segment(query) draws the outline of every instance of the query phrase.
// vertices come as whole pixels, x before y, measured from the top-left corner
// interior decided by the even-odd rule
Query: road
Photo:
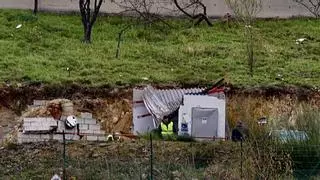
[[[267,18],[274,17],[286,18],[294,16],[309,16],[311,15],[306,9],[299,5],[293,2],[293,0],[263,0],[264,5],[263,10],[259,13],[259,17]],[[39,0],[39,10],[60,11],[78,11],[78,0]],[[208,16],[223,16],[226,12],[230,12],[225,4],[224,0],[202,0],[207,6]],[[28,9],[32,9],[34,0],[0,0],[0,8],[5,8]],[[111,13],[118,13],[122,11],[118,6],[111,2],[111,0],[106,2],[102,5],[101,10],[102,12]],[[170,14],[165,10],[159,11],[163,14]],[[170,4],[165,7],[174,8]]]

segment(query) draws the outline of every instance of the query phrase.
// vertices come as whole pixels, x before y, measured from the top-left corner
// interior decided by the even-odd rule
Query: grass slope
[[[89,45],[81,44],[82,32],[82,27],[79,16],[72,15],[40,14],[36,17],[32,16],[30,11],[8,10],[0,10],[0,82],[39,82],[50,84],[72,82],[91,86],[148,83],[209,83],[223,76],[232,84],[238,86],[298,85],[309,85],[320,86],[320,21],[308,19],[280,20],[268,21],[258,21],[255,30],[257,34],[256,47],[257,62],[253,79],[249,76],[243,40],[243,28],[235,25],[228,29],[218,22],[211,28],[204,25],[197,27],[186,27],[191,24],[185,20],[170,20],[175,28],[161,30],[155,27],[133,27],[126,32],[122,42],[121,55],[120,59],[115,58],[118,32],[129,22],[129,18],[113,17],[99,17],[93,29],[93,43]],[[295,44],[295,39],[303,37],[309,39],[303,44],[299,45]],[[276,79],[277,74],[281,74],[284,79],[280,81]],[[70,77],[66,70],[67,66],[71,68]],[[17,24],[22,24],[21,29],[16,29]]]

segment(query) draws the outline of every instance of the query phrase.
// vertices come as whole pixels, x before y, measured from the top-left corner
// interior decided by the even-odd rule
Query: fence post
[[[65,136],[65,132],[63,129],[63,180],[64,180],[68,179],[66,177],[66,141]]]
[[[243,178],[243,141],[242,136],[240,141],[241,151],[241,161],[240,172],[241,174],[240,175],[242,180]]]
[[[153,180],[153,148],[152,137],[152,133],[150,133],[150,180]]]

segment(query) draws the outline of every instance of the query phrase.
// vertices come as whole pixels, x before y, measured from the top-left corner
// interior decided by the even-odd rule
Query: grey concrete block
[[[93,135],[94,133],[94,131],[92,130],[80,130],[80,134],[87,135]]]
[[[46,141],[51,139],[51,136],[48,134],[41,134],[40,137],[42,140]]]
[[[105,131],[101,130],[94,130],[93,133],[95,135],[105,135],[106,134]]]
[[[76,135],[66,134],[65,136],[66,140],[80,140],[80,137],[79,136],[75,134]]]
[[[17,140],[19,144],[20,144],[24,143],[25,139],[29,138],[28,137],[27,135],[22,133],[23,132],[18,132],[17,135]]]
[[[46,120],[50,125],[50,123],[53,124],[57,124],[57,120],[55,120],[55,119],[51,117],[47,117]]]
[[[53,140],[63,141],[63,135],[61,134],[54,134],[53,136]]]
[[[30,134],[28,135],[27,135],[29,139],[37,140],[41,139],[41,135],[39,134]]]
[[[98,139],[98,137],[96,136],[86,136],[86,140],[89,141],[97,141]]]
[[[30,123],[38,123],[42,121],[44,119],[40,118],[24,118],[23,120],[24,124],[25,122]]]
[[[81,118],[77,118],[77,123],[80,124],[85,124],[85,119]]]
[[[88,125],[93,124],[97,124],[97,121],[94,119],[85,119],[84,123],[86,124],[90,124]]]
[[[34,100],[33,103],[33,105],[38,106],[46,106],[48,102],[49,101],[43,100]]]
[[[21,143],[36,142],[40,142],[44,140],[42,139],[41,139],[40,135],[32,134],[25,134],[21,133],[20,135],[18,132],[18,143],[22,144]]]
[[[88,119],[92,119],[93,115],[92,117],[92,113],[85,112],[81,112],[81,118]]]
[[[65,125],[63,121],[58,121],[58,125],[57,130],[59,132],[63,132],[61,131],[65,130]]]
[[[102,127],[98,124],[90,124],[89,126],[89,130],[100,130],[101,128]]]
[[[106,139],[107,141],[106,136],[98,136],[98,141],[106,141]]]
[[[23,128],[27,128],[31,127],[31,123],[29,122],[24,122],[23,124]]]
[[[89,129],[89,125],[87,124],[79,124],[79,129],[82,130],[88,130]]]

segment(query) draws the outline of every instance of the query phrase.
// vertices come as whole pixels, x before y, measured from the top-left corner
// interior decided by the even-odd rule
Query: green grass
[[[255,30],[257,34],[256,53],[257,61],[253,78],[249,77],[243,37],[243,29],[239,26],[234,25],[229,29],[219,23],[215,23],[213,28],[202,25],[198,27],[190,27],[190,22],[183,20],[169,20],[174,27],[170,29],[138,26],[133,27],[126,32],[122,42],[121,55],[120,60],[115,57],[118,32],[130,22],[129,18],[113,17],[99,17],[93,29],[93,43],[89,45],[81,43],[82,33],[82,27],[79,16],[74,15],[40,14],[36,17],[31,15],[30,11],[10,10],[0,10],[0,81],[13,83],[20,82],[38,82],[46,84],[55,84],[74,83],[90,86],[113,85],[133,85],[142,83],[187,84],[200,83],[205,84],[210,83],[221,77],[225,77],[232,84],[236,86],[304,85],[311,86],[320,86],[320,21],[309,19],[277,20],[271,21],[258,21]],[[295,39],[304,37],[308,39],[305,44],[295,45]],[[277,74],[281,74],[285,80],[276,80]],[[71,67],[71,73],[68,77],[67,67]],[[24,25],[19,29],[14,28],[19,24]]]

